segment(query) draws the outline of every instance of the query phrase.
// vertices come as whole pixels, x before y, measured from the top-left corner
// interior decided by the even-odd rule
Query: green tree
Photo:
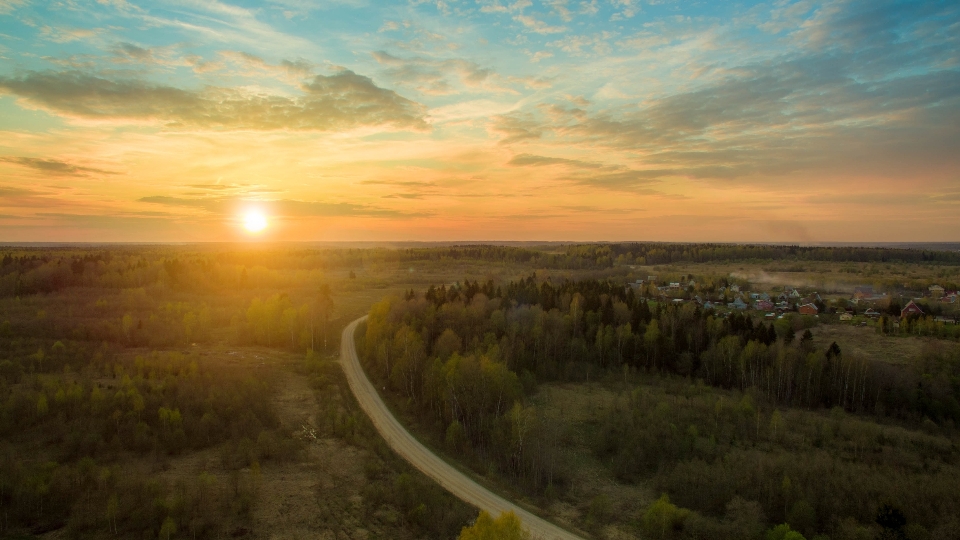
[[[172,518],[168,516],[164,521],[160,529],[159,535],[161,539],[168,540],[174,534],[177,532],[177,528],[176,523]]]
[[[778,409],[775,409],[771,416],[770,423],[770,428],[773,433],[773,438],[776,439],[777,437],[777,433],[782,424],[782,416]]]
[[[644,514],[641,521],[644,532],[651,538],[664,539],[673,538],[683,530],[684,524],[690,513],[687,509],[679,508],[670,502],[668,495],[664,494],[650,506]]]
[[[463,528],[459,536],[459,540],[526,540],[530,538],[529,532],[522,527],[522,522],[512,511],[503,513],[498,518],[494,519],[485,511],[481,511],[477,519],[473,525]]]
[[[37,401],[36,409],[39,416],[45,416],[49,409],[47,400],[46,395],[41,393]]]
[[[117,525],[116,521],[119,505],[119,501],[116,494],[112,494],[109,498],[107,502],[106,516],[108,523],[108,529],[115,534],[117,534]]]
[[[806,540],[804,536],[798,532],[792,530],[788,524],[781,524],[767,531],[765,536],[767,540]]]

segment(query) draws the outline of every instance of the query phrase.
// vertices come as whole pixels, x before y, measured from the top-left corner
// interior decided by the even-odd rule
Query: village
[[[732,283],[726,280],[704,286],[699,285],[692,275],[675,282],[662,282],[654,275],[633,281],[629,286],[644,297],[665,303],[670,302],[679,305],[693,303],[705,310],[713,310],[724,316],[735,311],[750,312],[767,320],[777,320],[794,314],[815,318],[819,324],[842,323],[878,327],[883,333],[897,333],[901,327],[901,321],[912,320],[928,325],[956,325],[960,319],[960,304],[957,290],[947,290],[939,284],[932,284],[924,291],[900,291],[893,293],[875,291],[872,286],[855,286],[853,293],[845,292],[824,293],[792,286],[777,286],[764,291],[752,291],[749,283]],[[947,334],[960,334],[949,330]]]

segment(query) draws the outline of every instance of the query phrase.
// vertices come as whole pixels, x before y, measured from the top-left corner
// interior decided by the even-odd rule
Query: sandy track
[[[341,342],[341,364],[344,370],[350,387],[361,407],[367,414],[378,431],[394,451],[458,498],[495,516],[506,511],[512,511],[518,516],[534,538],[546,540],[581,540],[581,538],[521,508],[484,488],[442,460],[413,437],[392,414],[366,376],[360,364],[355,346],[354,335],[357,325],[367,317],[363,317],[350,323],[343,331]]]

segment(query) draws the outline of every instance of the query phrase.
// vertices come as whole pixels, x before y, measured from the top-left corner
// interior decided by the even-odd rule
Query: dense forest
[[[741,396],[733,405],[712,401],[703,422],[672,418],[669,408],[636,397],[612,412],[597,436],[596,454],[610,461],[623,481],[636,481],[659,471],[663,489],[672,494],[714,490],[714,495],[695,501],[690,494],[675,498],[708,515],[722,515],[733,493],[753,493],[768,517],[784,521],[796,501],[827,501],[813,471],[793,461],[788,452],[767,463],[780,480],[791,477],[797,499],[786,502],[758,477],[757,491],[742,491],[740,486],[703,486],[709,471],[729,471],[728,459],[751,459],[749,454],[716,449],[755,445],[774,420],[761,414],[761,409],[831,410],[893,421],[926,422],[950,431],[960,419],[960,350],[951,343],[929,349],[909,367],[886,364],[844,353],[835,343],[822,350],[812,347],[808,329],[816,319],[794,315],[769,324],[738,313],[722,316],[691,303],[676,306],[648,302],[620,284],[603,281],[540,281],[532,277],[502,285],[467,281],[383,301],[372,309],[359,342],[369,374],[391,389],[452,450],[469,457],[482,470],[491,468],[524,490],[549,497],[563,491],[566,480],[558,446],[561,433],[524,399],[546,381],[585,381],[613,375],[650,374],[693,381]],[[884,491],[866,482],[877,474],[859,465],[847,471],[848,488],[828,482],[839,494],[860,501],[855,509],[846,504],[819,503],[817,521],[804,524],[809,532],[822,532],[844,518],[869,523]],[[902,491],[896,506],[911,509],[910,517],[929,529],[944,512],[960,509],[960,500],[946,489]],[[950,445],[923,454],[924,467],[956,465],[956,448]],[[888,473],[911,474],[912,463],[879,460]],[[953,468],[934,484],[920,475],[909,478],[942,487],[958,480]],[[679,471],[683,465],[700,483],[678,480],[662,471]],[[823,459],[826,469],[846,463],[803,447]],[[701,451],[696,441],[713,440],[712,451]],[[882,434],[870,446],[884,451]],[[851,479],[862,474],[862,484]]]
[[[81,343],[57,342],[46,352],[40,347],[28,355],[16,342],[4,341],[4,353],[13,359],[0,360],[0,388],[4,399],[0,406],[0,453],[0,508],[5,509],[3,531],[28,525],[36,532],[66,527],[76,535],[107,529],[121,535],[153,529],[164,537],[178,528],[203,538],[221,532],[225,516],[247,517],[255,501],[259,467],[264,461],[295,459],[302,448],[299,442],[282,432],[268,398],[272,381],[268,373],[253,373],[210,363],[199,356],[171,352],[136,356],[125,355],[110,347],[94,347]],[[218,445],[224,467],[235,472],[226,486],[209,474],[181,480],[175,485],[132,473],[118,465],[128,455],[151,456],[155,459]],[[16,457],[14,443],[21,452],[28,447],[41,459]]]

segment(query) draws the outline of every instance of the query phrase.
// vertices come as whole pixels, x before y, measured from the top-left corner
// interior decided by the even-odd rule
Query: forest
[[[898,261],[884,278],[919,284],[950,274],[952,253],[894,250],[678,244],[541,245],[350,248],[257,245],[9,247],[0,257],[0,536],[62,534],[71,537],[215,538],[233,535],[258,538],[292,520],[267,519],[278,501],[301,500],[299,523],[352,536],[359,529],[390,538],[453,538],[477,514],[394,456],[356,406],[335,359],[342,327],[365,312],[371,315],[357,338],[367,370],[408,424],[436,446],[514,495],[546,508],[572,507],[567,526],[603,538],[610,523],[622,527],[628,537],[724,538],[786,525],[808,537],[871,538],[886,529],[877,522],[881,509],[905,522],[893,528],[910,538],[945,537],[957,499],[948,487],[957,481],[958,351],[953,341],[932,339],[905,363],[885,363],[854,349],[809,338],[830,321],[792,314],[774,322],[680,306],[641,296],[625,284],[658,272],[663,279],[694,274],[701,284],[747,283],[750,271],[786,261],[837,260],[865,275],[878,270],[875,261]],[[583,488],[583,459],[597,464],[635,499]],[[662,252],[672,260],[737,261],[737,266],[634,266]],[[897,340],[920,339],[928,320],[903,320]],[[499,526],[494,515],[467,535]],[[304,390],[296,407],[291,406],[291,387]],[[586,413],[569,417],[578,398]]]
[[[348,272],[329,273],[317,257],[305,263],[279,248],[270,268],[236,253],[237,266],[218,267],[204,247],[113,246],[103,249],[12,250],[5,255],[4,276],[17,292],[0,298],[0,537],[29,538],[52,534],[73,538],[263,538],[288,523],[269,517],[275,497],[315,501],[294,518],[312,521],[315,530],[348,531],[361,528],[392,538],[454,537],[475,513],[393,455],[354,403],[340,369],[330,354],[337,349],[342,320],[370,306],[351,292]],[[305,390],[304,412],[283,410],[283,401],[292,380]],[[308,483],[301,493],[286,486],[286,480],[301,477]],[[341,462],[349,464],[349,483],[334,475]]]
[[[540,384],[642,378],[655,387],[669,380],[697,390],[695,396],[684,390],[684,406],[650,395],[641,385],[622,398],[593,426],[592,451],[623,483],[650,481],[683,507],[698,513],[689,520],[693,538],[712,527],[733,527],[728,513],[754,508],[757,532],[786,522],[810,536],[832,534],[841,539],[878,527],[877,515],[883,508],[906,516],[896,532],[910,525],[914,535],[931,531],[960,509],[960,499],[950,487],[960,481],[956,438],[950,439],[960,416],[960,347],[948,342],[931,345],[910,365],[893,365],[846,353],[834,342],[825,348],[813,348],[810,330],[817,320],[796,315],[768,323],[735,312],[725,317],[690,302],[679,306],[648,301],[620,283],[598,280],[552,282],[531,276],[507,283],[465,281],[385,300],[372,308],[359,342],[369,375],[391,389],[396,404],[408,411],[451,453],[467,456],[477,471],[492,470],[512,486],[549,501],[570,489],[569,464],[564,462],[563,431],[532,404]],[[931,432],[948,438],[890,433],[896,425],[928,425]]]

